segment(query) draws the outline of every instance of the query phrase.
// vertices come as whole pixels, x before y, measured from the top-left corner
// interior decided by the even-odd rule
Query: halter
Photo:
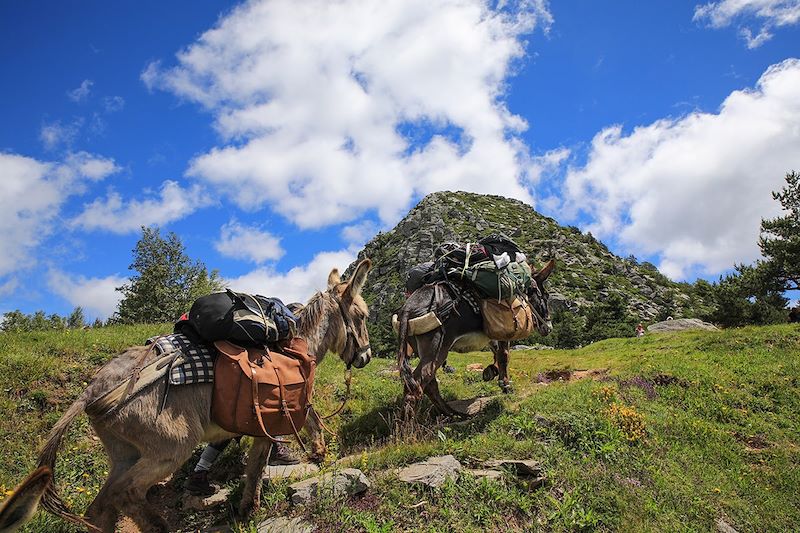
[[[336,301],[339,307],[345,327],[347,341],[346,348],[351,345],[356,347],[355,353],[347,365],[348,370],[352,364],[352,362],[357,357],[371,349],[370,344],[363,345],[359,345],[354,326],[341,298],[336,295],[332,294],[332,298]]]
[[[547,322],[540,314],[536,308],[536,306],[531,303],[529,306],[537,322],[537,327],[542,324],[546,324]],[[540,290],[536,281],[533,281],[532,286],[535,290],[541,300],[545,300]]]

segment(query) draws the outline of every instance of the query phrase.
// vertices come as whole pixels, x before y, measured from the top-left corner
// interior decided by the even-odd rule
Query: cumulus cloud
[[[87,230],[103,230],[118,234],[124,234],[138,231],[142,225],[163,225],[180,219],[203,207],[210,205],[213,201],[203,188],[198,185],[183,189],[176,181],[166,180],[157,195],[141,200],[124,200],[120,194],[114,191],[110,192],[105,199],[97,198],[92,202],[84,205],[83,211],[69,222],[72,227]]]
[[[96,156],[83,152],[68,155],[63,162],[44,162],[20,155],[0,152],[0,240],[0,284],[4,284],[2,277],[32,264],[34,260],[30,254],[53,230],[55,221],[63,205],[69,197],[84,192],[86,180],[97,181],[119,170],[113,160]]]
[[[149,64],[140,76],[149,89],[160,88],[206,107],[212,114],[223,143],[192,160],[186,174],[217,186],[247,210],[269,205],[301,227],[316,227],[353,220],[373,209],[383,222],[396,220],[414,196],[447,188],[502,194],[533,202],[529,189],[531,158],[519,135],[528,125],[508,109],[504,101],[505,84],[516,60],[524,56],[525,39],[537,26],[547,28],[553,22],[544,0],[489,4],[481,0],[346,0],[342,2],[267,0],[249,2],[235,9],[177,55],[177,65],[168,68],[157,62]]]
[[[706,21],[712,28],[723,28],[735,23],[750,49],[756,48],[773,37],[772,29],[779,27],[797,24],[800,19],[800,0],[722,0],[696,6],[693,19],[697,21]],[[761,25],[754,36],[752,29],[744,24],[757,19]]]
[[[69,99],[75,102],[80,102],[85,101],[88,97],[91,91],[94,82],[91,80],[85,79],[87,80],[83,80],[79,87],[73,90],[68,91],[67,95]]]
[[[341,238],[352,246],[361,247],[377,233],[378,227],[376,223],[370,220],[365,220],[358,223],[346,226],[341,231]]]
[[[245,226],[233,220],[222,226],[219,240],[215,242],[215,248],[222,254],[229,257],[248,260],[260,264],[270,260],[280,259],[286,251],[279,244],[281,239],[255,226]]]
[[[113,275],[101,278],[88,278],[78,275],[73,275],[57,270],[51,270],[48,274],[47,280],[48,286],[52,292],[62,297],[75,306],[80,306],[91,316],[105,319],[112,315],[116,310],[122,294],[115,289],[128,281],[125,277]]]
[[[338,268],[341,273],[356,259],[356,253],[348,250],[319,252],[308,264],[295,267],[284,273],[276,272],[272,267],[263,267],[239,277],[227,280],[226,286],[233,290],[279,297],[286,303],[298,301],[304,303],[317,291],[325,290],[327,286],[327,279],[330,272],[333,268]]]
[[[780,189],[786,172],[797,168],[800,146],[800,99],[796,90],[800,85],[800,60],[791,59],[767,68],[754,89],[735,91],[726,98],[717,113],[696,112],[676,119],[663,119],[625,134],[620,126],[608,127],[593,138],[586,166],[570,168],[566,176],[565,207],[588,216],[591,221],[588,229],[601,238],[614,238],[633,253],[660,254],[662,272],[679,279],[695,268],[707,274],[715,274],[733,266],[734,262],[749,262],[760,256],[757,244],[761,218],[773,217],[780,209],[769,192]]]

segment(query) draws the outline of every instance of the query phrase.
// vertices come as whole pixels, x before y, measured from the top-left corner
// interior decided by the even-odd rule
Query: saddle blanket
[[[214,359],[216,355],[216,351],[212,345],[192,343],[185,335],[178,333],[149,338],[144,345],[155,344],[154,349],[157,359],[174,352],[174,360],[178,360],[178,356],[182,354],[181,362],[170,369],[169,381],[170,385],[181,385],[197,383],[210,383],[214,381]]]

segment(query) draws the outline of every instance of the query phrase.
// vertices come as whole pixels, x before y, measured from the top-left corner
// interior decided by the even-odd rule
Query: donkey
[[[108,455],[109,475],[83,517],[70,513],[51,484],[40,502],[45,509],[71,522],[105,533],[112,533],[121,513],[130,517],[143,532],[168,532],[168,523],[146,502],[146,493],[149,488],[175,471],[187,460],[198,443],[221,441],[235,436],[217,426],[210,418],[213,385],[209,383],[172,387],[163,410],[159,413],[165,383],[161,380],[132,397],[125,405],[105,417],[88,416]],[[328,351],[336,352],[347,366],[364,367],[371,359],[366,323],[368,308],[360,293],[372,264],[368,258],[359,263],[349,281],[342,281],[336,268],[329,274],[327,291],[315,294],[299,314],[298,335],[307,340],[309,351],[319,363]],[[86,390],[70,407],[53,428],[39,457],[39,465],[54,471],[58,447],[72,421],[94,401],[129,378],[136,362],[147,348],[131,347],[102,367]],[[259,507],[263,473],[271,443],[267,438],[256,438],[248,453],[245,484],[239,508],[240,515],[246,516]],[[325,449],[319,421],[313,415],[308,417],[313,453],[324,455]]]
[[[398,313],[399,331],[398,366],[404,382],[404,402],[406,415],[411,413],[424,392],[435,406],[446,416],[465,416],[452,408],[442,399],[435,376],[436,370],[444,364],[451,349],[462,351],[483,349],[489,342],[494,355],[494,364],[484,369],[484,379],[489,381],[496,370],[502,390],[509,391],[508,367],[509,343],[492,341],[482,332],[483,319],[463,297],[446,295],[441,305],[454,304],[453,309],[444,320],[441,326],[427,333],[415,336],[409,334],[408,319],[423,315],[431,310],[430,305],[437,300],[435,285],[425,285],[413,293],[406,301]],[[527,291],[539,334],[546,336],[552,329],[548,306],[548,296],[544,284],[555,267],[555,260],[550,260],[541,270],[534,273],[531,284]],[[410,357],[408,343],[420,358],[420,362],[412,372],[409,362]]]
[[[17,530],[34,515],[40,500],[52,481],[52,471],[46,467],[40,467],[28,476],[15,490],[11,496],[0,508],[0,533],[11,533]]]

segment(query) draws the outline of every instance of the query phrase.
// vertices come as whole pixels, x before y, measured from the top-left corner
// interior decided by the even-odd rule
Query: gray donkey
[[[120,514],[128,515],[143,532],[168,532],[168,523],[146,502],[146,493],[151,486],[176,471],[190,456],[198,443],[220,441],[235,436],[219,428],[210,418],[213,384],[193,384],[171,388],[164,409],[159,413],[165,381],[160,380],[133,397],[121,407],[105,417],[98,418],[87,414],[108,455],[109,475],[83,518],[69,511],[51,483],[40,502],[45,509],[71,522],[105,533],[113,533]],[[368,308],[360,294],[371,266],[369,258],[360,262],[350,280],[342,281],[336,268],[329,274],[327,291],[314,295],[299,315],[298,335],[307,340],[309,351],[319,363],[328,351],[337,353],[347,366],[364,367],[371,358],[366,323]],[[129,378],[136,362],[147,348],[133,346],[102,367],[86,390],[71,406],[53,428],[39,458],[39,465],[55,471],[57,450],[71,422],[97,399]],[[256,438],[248,453],[245,484],[239,508],[240,515],[247,516],[258,507],[264,469],[271,442],[265,438]],[[324,455],[325,447],[318,421],[314,415],[308,417],[313,453]]]
[[[408,298],[398,313],[399,331],[398,365],[404,382],[404,403],[406,416],[411,414],[424,392],[435,406],[443,413],[450,416],[465,416],[450,407],[441,396],[435,376],[436,370],[445,363],[448,353],[452,348],[461,351],[478,350],[490,344],[495,357],[495,364],[484,369],[484,380],[491,380],[496,371],[502,390],[507,391],[509,384],[507,371],[509,342],[492,341],[483,332],[483,320],[481,314],[475,310],[458,286],[440,284],[423,286]],[[546,337],[552,329],[548,306],[548,294],[544,285],[555,266],[555,260],[550,260],[541,270],[534,273],[531,285],[526,292],[530,302],[538,332]],[[408,323],[410,319],[422,316],[432,310],[451,307],[453,308],[442,321],[442,326],[420,335],[410,335]],[[411,352],[409,345],[421,359],[413,373],[409,363]]]

